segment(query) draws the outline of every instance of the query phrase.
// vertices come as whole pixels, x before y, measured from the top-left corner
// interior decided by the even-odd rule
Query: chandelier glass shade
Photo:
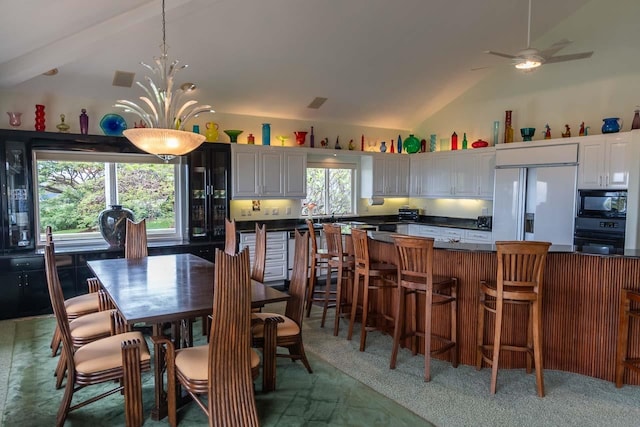
[[[140,63],[151,72],[151,76],[145,76],[145,83],[135,82],[147,94],[138,98],[143,102],[139,103],[126,100],[117,100],[115,106],[138,116],[144,123],[145,127],[130,129],[122,132],[135,146],[144,151],[156,155],[166,161],[176,156],[184,155],[198,147],[205,139],[205,135],[184,131],[184,125],[191,119],[205,112],[215,112],[210,105],[202,105],[194,100],[183,101],[183,97],[189,88],[174,87],[174,79],[177,72],[187,67],[187,64],[180,66],[178,60],[169,62],[167,54],[165,20],[165,0],[162,4],[162,27],[163,39],[161,47],[162,53],[159,57],[154,57],[155,66]]]

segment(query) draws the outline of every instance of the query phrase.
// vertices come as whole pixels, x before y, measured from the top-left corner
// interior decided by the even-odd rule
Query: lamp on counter
[[[215,112],[210,105],[200,105],[194,100],[189,100],[180,105],[181,97],[195,87],[194,83],[185,84],[174,90],[174,77],[178,71],[187,67],[187,65],[178,66],[179,60],[169,63],[167,53],[165,21],[165,1],[162,0],[162,34],[161,57],[154,57],[155,66],[140,63],[153,73],[153,78],[145,75],[146,85],[140,82],[136,82],[148,95],[140,97],[147,109],[131,101],[125,100],[117,100],[115,107],[122,108],[137,115],[146,123],[147,127],[127,129],[123,133],[135,146],[144,151],[155,155],[166,161],[178,156],[186,154],[194,150],[205,140],[205,136],[194,132],[184,131],[184,126],[187,121],[205,112]]]

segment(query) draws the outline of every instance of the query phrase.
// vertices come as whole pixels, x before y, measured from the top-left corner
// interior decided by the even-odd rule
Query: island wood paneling
[[[567,253],[550,253],[547,258],[544,277],[543,304],[543,322],[544,368],[578,373],[614,382],[616,345],[619,310],[619,297],[621,288],[640,290],[640,259]],[[434,259],[434,273],[456,277],[459,281],[458,300],[458,336],[460,364],[475,365],[476,346],[478,289],[480,279],[496,279],[497,262],[495,253],[446,250],[436,249]],[[524,306],[510,307],[505,313],[503,343],[526,343],[527,312]],[[370,248],[372,258],[388,262],[395,263],[395,251],[391,244],[372,240]],[[449,317],[447,307],[438,307],[433,312],[433,329],[435,333],[448,335]],[[525,368],[527,358],[523,353],[502,352],[500,363],[501,368]],[[640,357],[640,323],[631,321],[629,349],[631,356]],[[485,323],[485,343],[493,340],[493,315],[487,315]],[[626,371],[624,383],[640,385],[640,374]],[[418,313],[424,313],[424,298],[418,305]],[[390,310],[394,307],[394,299],[386,301]],[[445,354],[437,357],[447,360],[449,355]]]

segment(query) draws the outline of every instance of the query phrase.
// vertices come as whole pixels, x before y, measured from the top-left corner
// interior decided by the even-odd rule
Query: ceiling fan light
[[[522,61],[515,64],[515,68],[522,70],[528,70],[536,68],[542,65],[542,62],[537,60],[528,59]]]

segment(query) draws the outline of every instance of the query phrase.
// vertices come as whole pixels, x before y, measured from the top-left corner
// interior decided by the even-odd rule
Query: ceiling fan
[[[529,0],[528,21],[527,48],[520,51],[514,55],[487,50],[485,53],[507,58],[512,59],[515,67],[522,70],[530,70],[538,67],[545,63],[553,63],[569,61],[588,58],[592,56],[593,51],[572,54],[553,56],[559,51],[571,43],[571,41],[564,39],[557,42],[545,50],[541,50],[531,47],[530,43],[531,31],[531,8],[532,0]]]

